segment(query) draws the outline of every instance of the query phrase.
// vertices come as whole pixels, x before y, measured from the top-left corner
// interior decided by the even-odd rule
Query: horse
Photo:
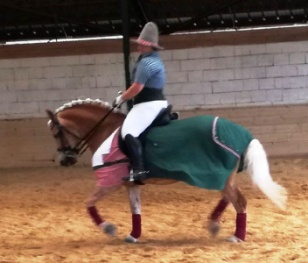
[[[220,222],[222,214],[231,202],[236,212],[236,221],[234,234],[225,239],[230,242],[244,242],[246,237],[246,213],[247,201],[235,181],[236,173],[246,170],[254,183],[279,209],[285,209],[287,198],[287,192],[285,188],[277,183],[272,178],[266,153],[262,145],[245,127],[226,119],[209,115],[201,115],[172,121],[166,125],[150,128],[144,133],[143,138],[145,165],[150,174],[144,183],[151,184],[169,184],[181,181],[204,189],[221,191],[222,197],[209,215],[208,226],[209,233],[216,236],[220,229]],[[88,148],[92,155],[92,165],[97,178],[95,190],[86,201],[87,212],[95,224],[107,235],[114,236],[118,233],[114,224],[103,219],[95,205],[100,200],[124,185],[127,189],[132,217],[132,231],[125,237],[124,241],[131,243],[137,242],[141,235],[141,218],[140,185],[122,180],[129,175],[129,158],[120,149],[118,136],[119,130],[126,116],[124,112],[101,100],[87,98],[89,99],[78,99],[64,104],[54,111],[46,110],[49,118],[48,127],[55,140],[59,154],[59,161],[62,166],[70,166],[76,163],[80,155]],[[95,166],[95,160],[100,159],[103,153],[100,148],[103,142],[112,138],[112,146],[115,151],[115,160],[108,161],[102,165]]]

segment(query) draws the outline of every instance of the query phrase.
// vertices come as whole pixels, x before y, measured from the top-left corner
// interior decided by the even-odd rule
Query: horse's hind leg
[[[93,221],[98,227],[102,229],[104,233],[110,236],[115,236],[117,231],[116,232],[116,227],[112,224],[108,222],[103,220],[101,216],[100,216],[96,207],[95,204],[104,197],[108,195],[112,192],[118,189],[120,187],[114,187],[106,188],[98,186],[97,185],[94,192],[90,196],[86,202],[87,211]]]
[[[138,238],[141,236],[142,229],[141,228],[141,214],[140,193],[140,188],[137,184],[136,186],[126,187],[128,194],[130,203],[130,207],[132,215],[132,230],[130,234],[131,235],[126,236],[125,241],[129,243],[136,243]]]
[[[247,202],[245,198],[238,187],[236,185],[234,181],[235,180],[234,178],[236,174],[236,172],[234,172],[229,178],[226,185],[224,191],[223,189],[223,194],[233,205],[237,213],[236,222],[236,229],[234,235],[228,238],[227,240],[231,242],[240,242],[245,240],[246,234],[246,212]]]
[[[229,201],[229,200],[224,197],[218,202],[218,204],[217,205],[212,212],[209,217],[209,221],[208,228],[209,232],[214,236],[216,236],[218,233],[220,229],[220,221],[222,214],[225,210],[230,202]]]

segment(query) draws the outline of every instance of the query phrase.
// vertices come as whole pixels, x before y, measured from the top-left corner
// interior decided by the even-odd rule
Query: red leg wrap
[[[236,224],[236,230],[234,236],[235,236],[240,239],[244,241],[246,236],[246,219],[247,217],[246,213],[237,213]]]
[[[101,224],[103,221],[98,213],[98,212],[95,206],[92,206],[87,208],[88,213],[94,222],[97,226]]]
[[[132,214],[132,231],[130,235],[135,238],[137,239],[138,238],[141,236],[141,215],[139,214]]]
[[[210,219],[214,221],[219,221],[219,220],[221,216],[221,215],[228,205],[229,203],[229,201],[224,200],[226,199],[221,199],[216,207],[213,211],[210,216]]]

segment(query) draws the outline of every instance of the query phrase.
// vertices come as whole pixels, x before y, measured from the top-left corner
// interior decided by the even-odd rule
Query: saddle
[[[179,118],[179,113],[177,112],[172,112],[172,105],[168,105],[167,108],[163,108],[156,117],[148,128],[143,132],[142,132],[138,138],[142,141],[149,129],[153,127],[162,126],[169,124],[171,121],[176,120]],[[120,149],[123,153],[129,157],[130,157],[125,145],[124,141],[121,136],[121,132],[119,132],[118,140],[118,144]]]

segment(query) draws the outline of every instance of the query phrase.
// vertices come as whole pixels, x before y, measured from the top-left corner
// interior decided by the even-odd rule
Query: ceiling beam
[[[179,25],[178,25],[171,27],[171,25],[168,29],[164,29],[161,33],[162,34],[167,35],[180,31],[187,30],[187,28],[189,28],[193,27],[194,24],[199,22],[204,19],[210,16],[215,14],[219,14],[224,10],[232,6],[241,2],[245,2],[245,0],[234,0],[232,1],[226,5],[221,6],[214,10],[212,10],[208,12],[204,12],[204,10],[201,10],[201,12],[199,14],[184,22]]]
[[[25,14],[38,16],[39,17],[48,18],[52,20],[56,25],[58,25],[64,22],[66,23],[80,25],[87,26],[85,27],[102,30],[101,26],[96,24],[84,21],[78,20],[69,19],[65,17],[61,16],[58,16],[57,13],[53,14],[41,12],[39,12],[24,8],[21,8],[17,6],[6,4],[0,3],[0,7],[7,9],[9,9],[20,12]],[[104,28],[104,33],[108,33],[112,34],[114,30]]]
[[[147,1],[143,1],[143,4],[141,0],[134,0],[132,1],[135,7],[135,9],[137,13],[137,15],[140,20],[142,24],[141,26],[145,25],[147,22],[151,21],[151,17],[150,19],[148,12],[146,11],[147,9],[145,5],[145,2]]]

